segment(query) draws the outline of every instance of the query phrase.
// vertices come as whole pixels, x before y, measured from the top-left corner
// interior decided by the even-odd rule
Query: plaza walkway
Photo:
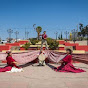
[[[67,73],[55,72],[50,68],[54,66],[59,66],[56,64],[51,64],[47,65],[44,67],[38,67],[37,64],[33,64],[33,65],[28,64],[24,66],[23,65],[24,72],[18,73],[0,73],[0,88],[88,88],[88,66],[87,64],[80,63],[76,63],[74,64],[77,68],[79,67],[87,71],[87,72],[83,73]],[[0,63],[0,67],[1,67],[5,66],[5,64]]]

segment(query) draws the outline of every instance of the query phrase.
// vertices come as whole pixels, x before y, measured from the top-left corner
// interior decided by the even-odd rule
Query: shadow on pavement
[[[57,68],[54,66],[49,64],[49,63],[45,64],[52,69]]]
[[[1,68],[3,65],[4,67],[8,65],[5,63],[1,64],[3,63],[0,63]]]
[[[79,68],[83,68],[88,69],[87,67],[75,66],[75,67]]]
[[[18,66],[24,68],[34,64],[35,63],[28,63],[26,64]]]

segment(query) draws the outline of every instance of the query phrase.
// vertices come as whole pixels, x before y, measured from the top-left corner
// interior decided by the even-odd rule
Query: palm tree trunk
[[[40,39],[39,32],[38,34],[38,41]]]

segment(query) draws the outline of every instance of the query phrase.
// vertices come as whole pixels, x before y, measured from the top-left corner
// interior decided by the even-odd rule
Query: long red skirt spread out
[[[58,67],[53,69],[57,72],[71,72],[75,73],[86,72],[84,70],[75,68],[72,64],[71,62],[72,58],[72,56],[71,55],[67,55],[62,61],[64,62],[61,64],[62,65]]]
[[[10,56],[7,56],[6,58],[7,62],[7,66],[3,68],[0,68],[0,72],[2,72],[11,71],[12,67],[19,68],[18,66],[17,66],[13,63],[11,63],[16,61]]]

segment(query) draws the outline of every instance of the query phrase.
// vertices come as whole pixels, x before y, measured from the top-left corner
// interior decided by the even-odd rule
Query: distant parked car
[[[8,42],[5,40],[1,40],[2,45],[3,44]]]

